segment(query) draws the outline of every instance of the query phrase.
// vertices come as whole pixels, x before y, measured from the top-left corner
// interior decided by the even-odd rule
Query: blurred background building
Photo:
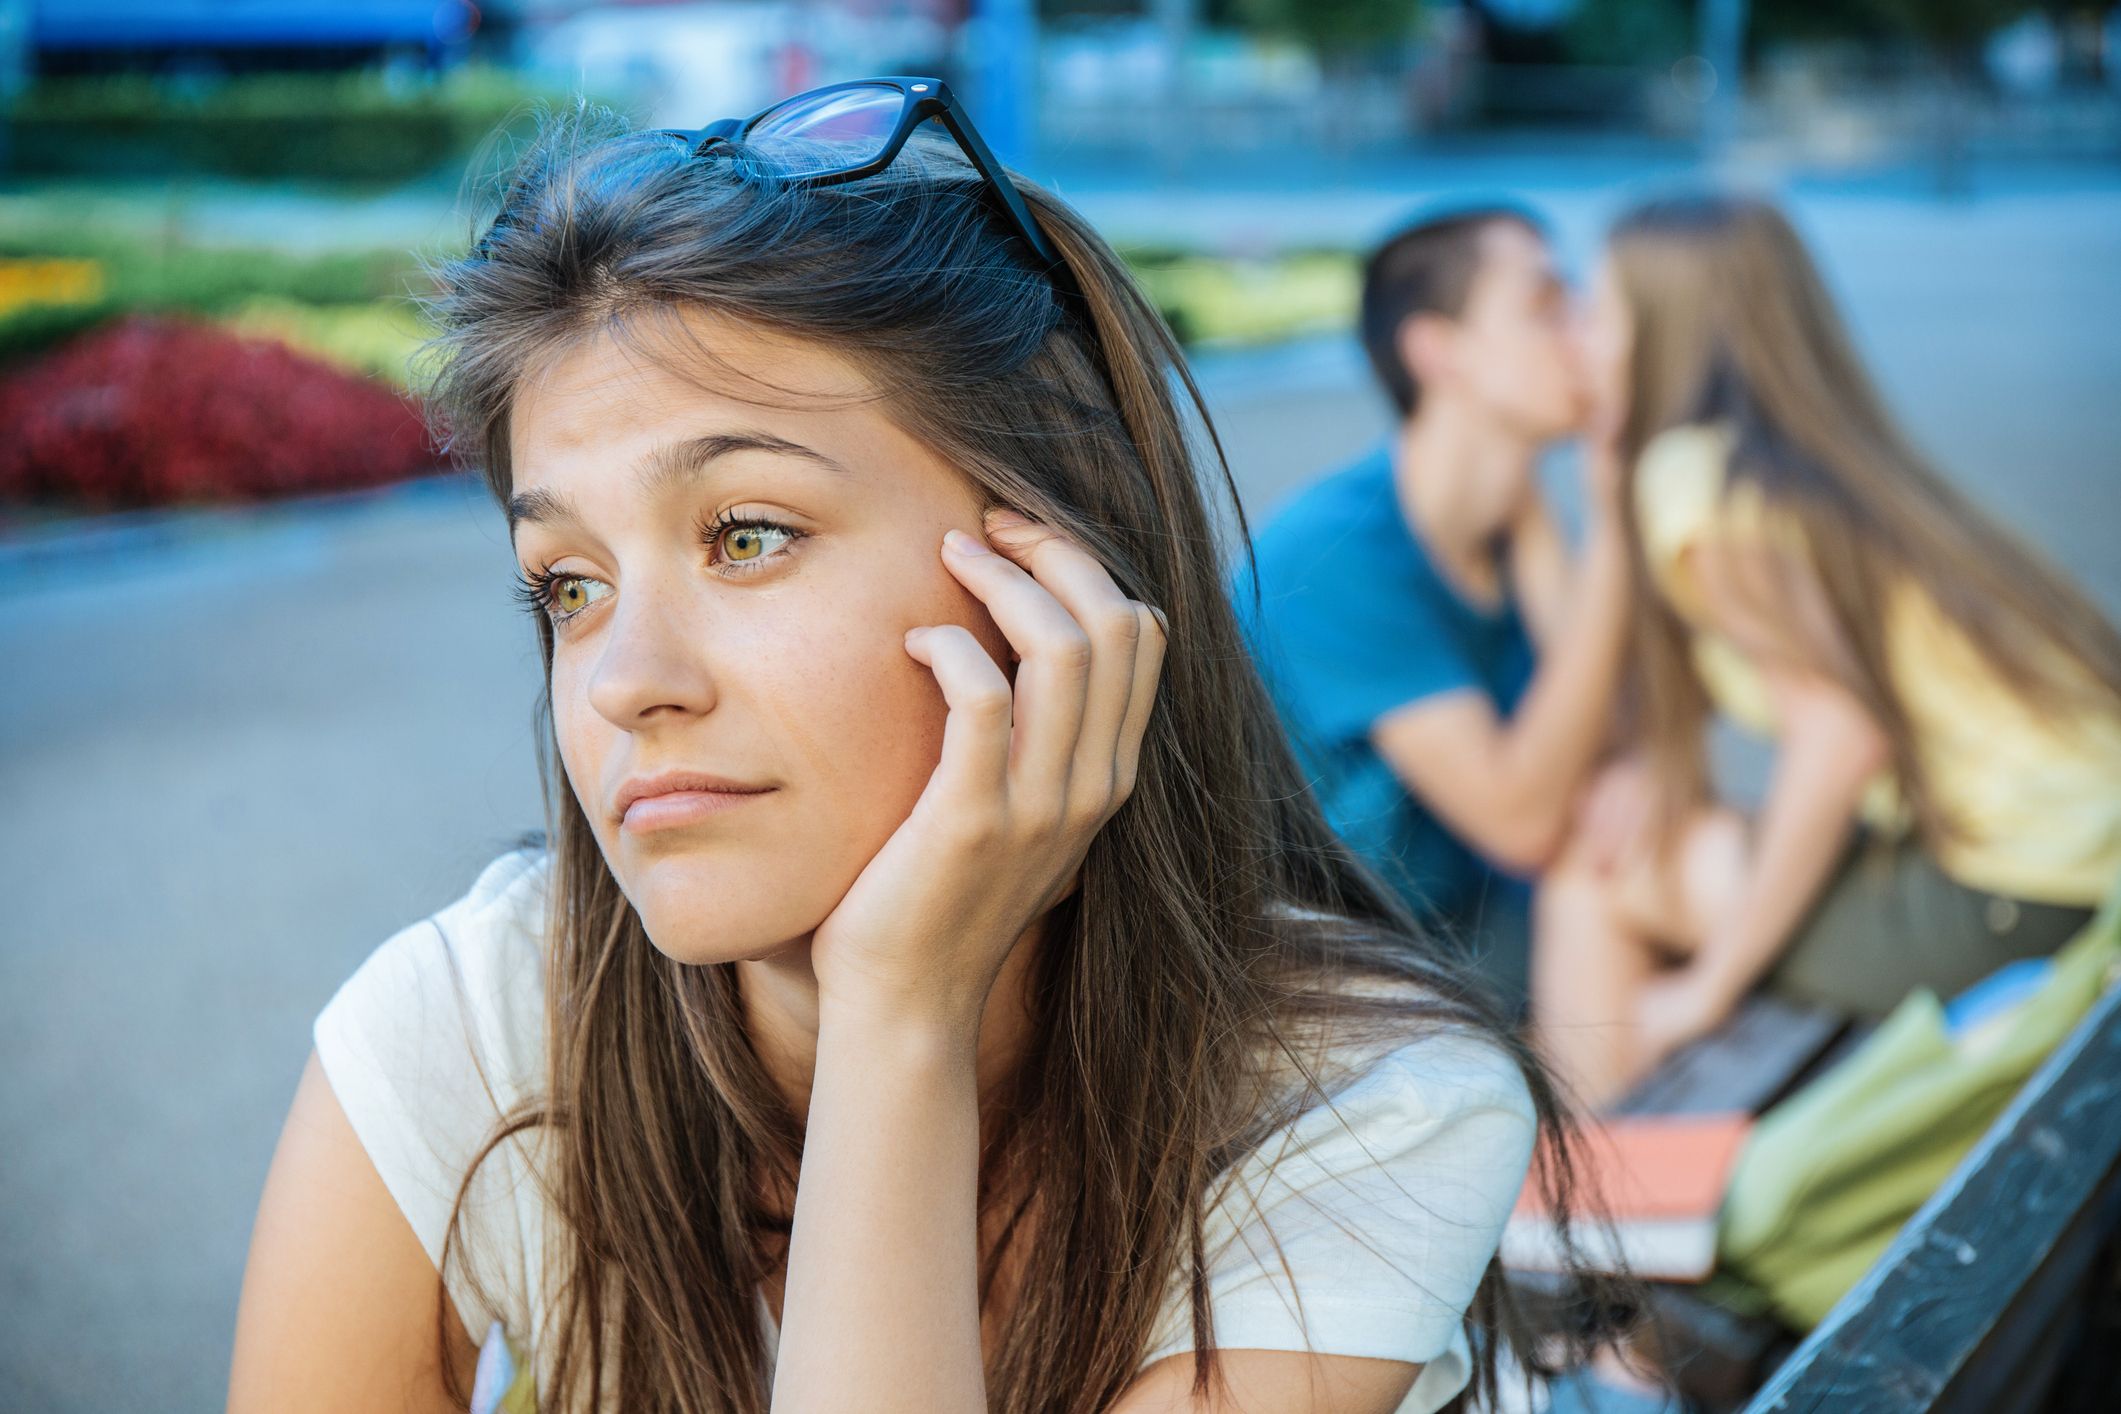
[[[91,76],[131,75],[172,99],[199,104],[218,86],[256,73],[378,71],[403,90],[469,63],[504,68],[530,80],[622,98],[655,123],[692,119],[705,109],[747,112],[785,91],[868,72],[936,72],[971,95],[1020,160],[1088,148],[1130,157],[1247,152],[1300,145],[1342,152],[1402,148],[1444,135],[1557,126],[1567,130],[1772,146],[1815,161],[1869,161],[1947,137],[1973,151],[2111,156],[2117,146],[2114,49],[2121,27],[2112,4],[1994,0],[1009,0],[636,0],[489,0],[7,0],[0,13],[12,89]],[[21,164],[52,166],[36,103],[15,119]]]

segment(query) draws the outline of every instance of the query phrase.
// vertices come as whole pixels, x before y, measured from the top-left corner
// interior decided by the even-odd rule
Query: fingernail
[[[1168,619],[1163,610],[1155,606],[1149,606],[1152,613],[1157,619],[1168,639],[1169,633]]]
[[[988,547],[978,539],[954,527],[945,532],[945,544],[959,553],[967,555],[985,555],[993,553]]]
[[[926,626],[914,626],[905,631],[904,641],[909,646],[921,635],[926,632]]]
[[[1011,529],[1031,523],[1028,517],[1005,507],[994,507],[987,511],[985,517],[988,527],[996,529]]]

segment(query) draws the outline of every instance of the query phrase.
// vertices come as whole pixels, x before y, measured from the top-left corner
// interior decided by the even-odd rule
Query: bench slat
[[[1909,1221],[1873,1267],[1746,1405],[1746,1413],[1992,1409],[2014,1376],[2019,1359],[2054,1318],[2054,1304],[2110,1236],[2121,1207],[2121,988],[2113,985],[2029,1081],[1951,1176]]]

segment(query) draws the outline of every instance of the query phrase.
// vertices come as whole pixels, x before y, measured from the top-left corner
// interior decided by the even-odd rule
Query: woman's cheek
[[[550,685],[554,737],[570,789],[574,790],[583,812],[601,836],[606,824],[596,795],[600,779],[600,764],[606,755],[594,736],[599,719],[581,694],[580,686],[557,664]]]
[[[940,744],[944,707],[932,673],[904,650],[904,629],[886,616],[867,613],[851,622],[844,601],[835,612],[811,611],[783,620],[783,630],[754,647],[751,698],[766,728],[779,740],[778,754],[789,770],[801,773],[846,811],[862,815],[877,812],[903,797],[907,809],[917,794],[933,764]]]

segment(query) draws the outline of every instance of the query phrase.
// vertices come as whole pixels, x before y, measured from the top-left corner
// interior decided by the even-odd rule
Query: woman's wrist
[[[893,1003],[871,996],[840,999],[821,994],[819,1001],[819,1042],[821,1055],[827,1039],[856,1042],[861,1053],[878,1063],[896,1067],[941,1068],[961,1064],[969,1068],[976,1053],[982,1007],[971,1006],[965,999],[934,999]]]

